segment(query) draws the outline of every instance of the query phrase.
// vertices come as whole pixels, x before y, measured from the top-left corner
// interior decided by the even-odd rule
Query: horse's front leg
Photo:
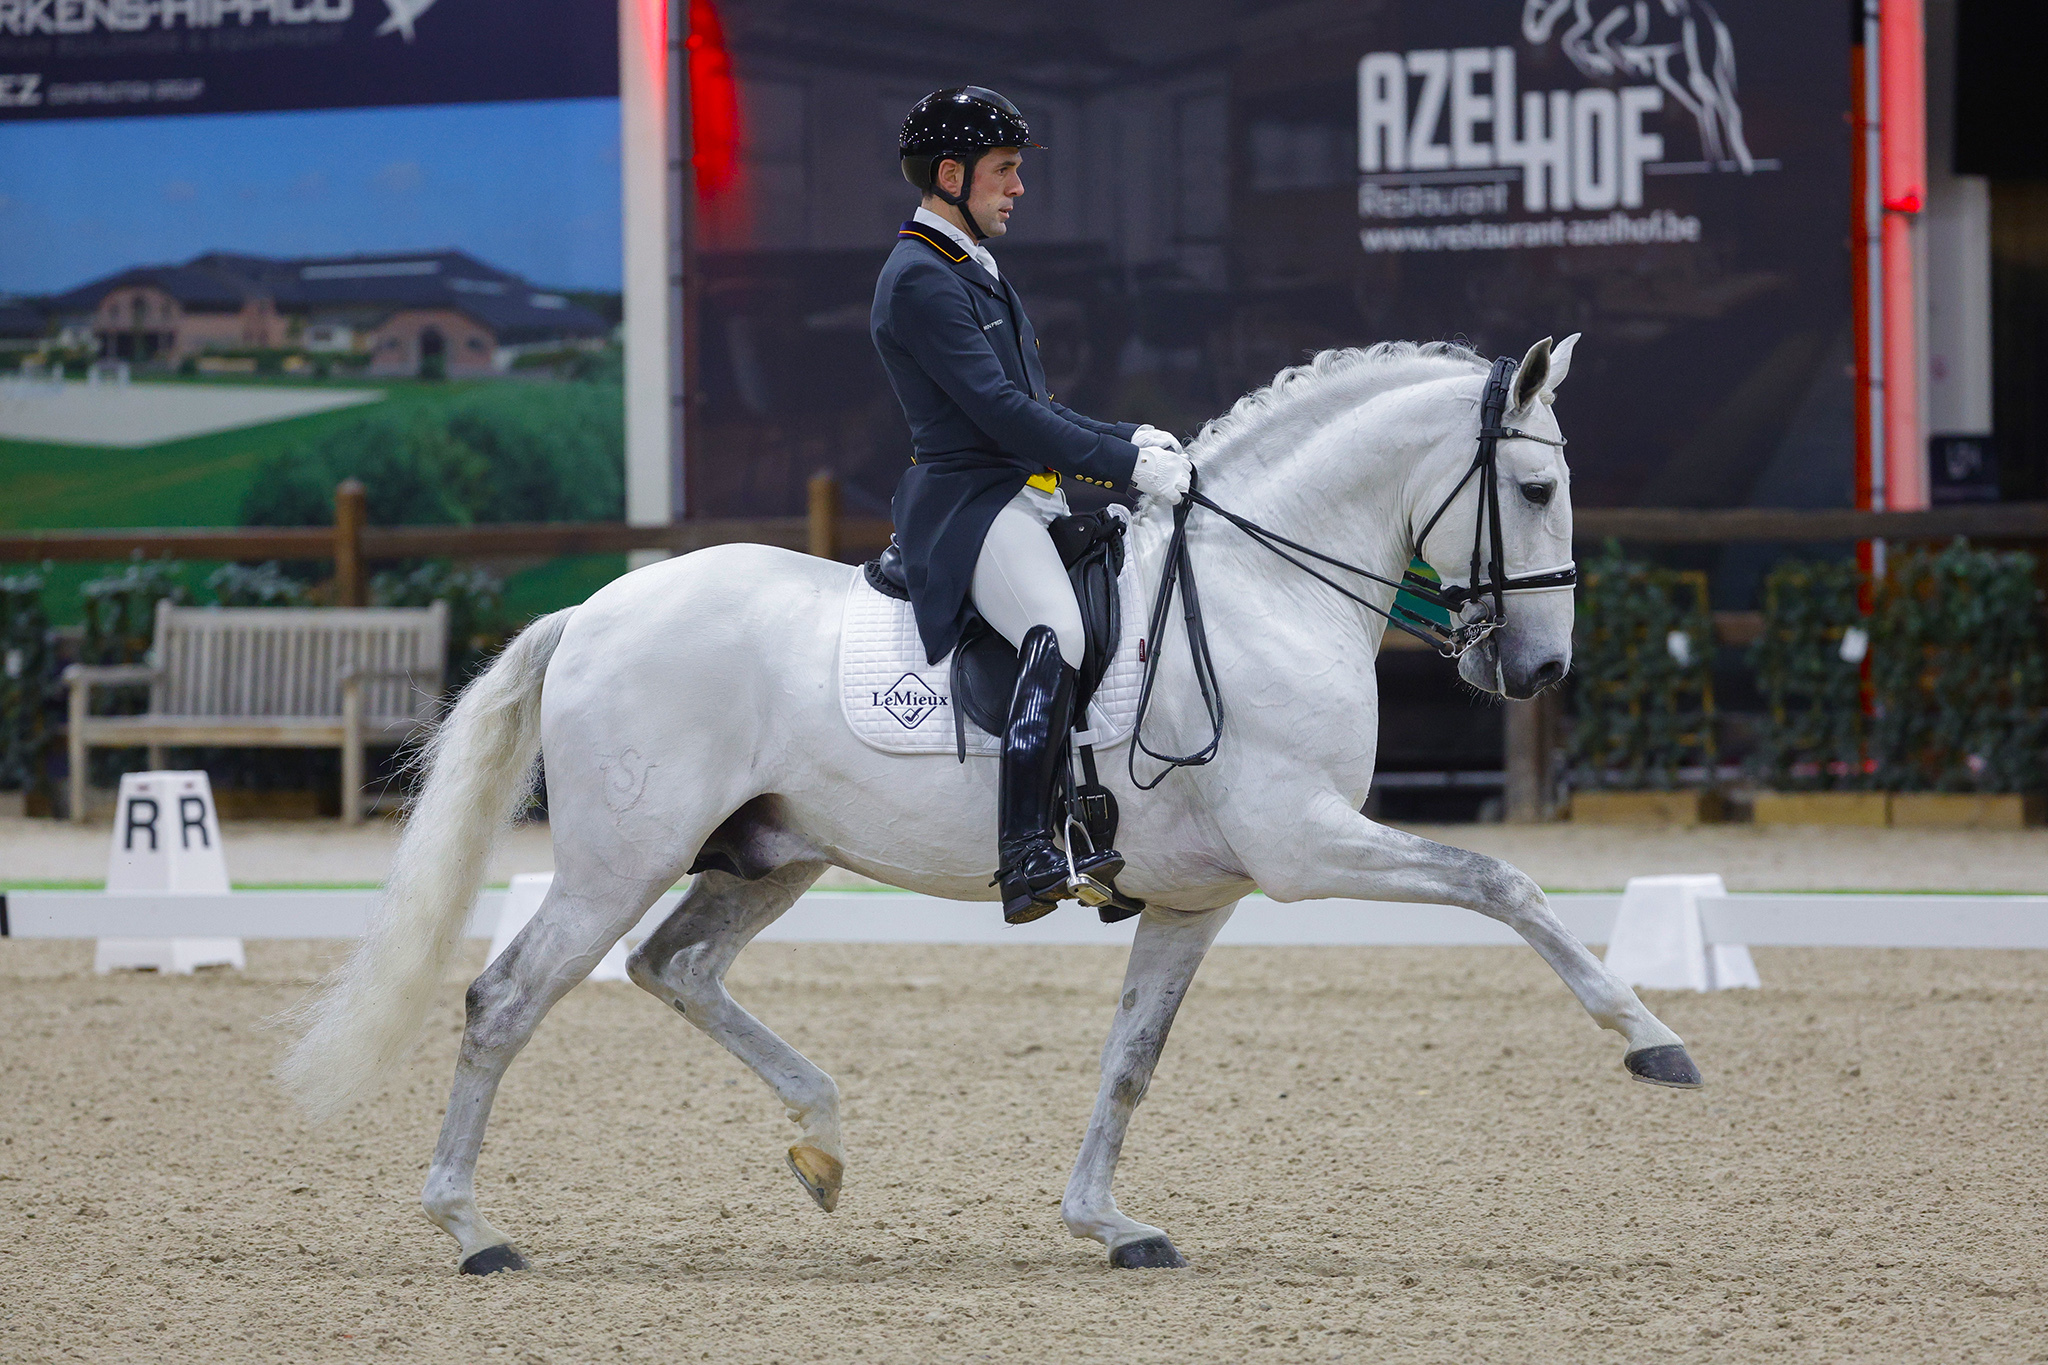
[[[1290,840],[1293,865],[1255,868],[1259,883],[1276,901],[1337,897],[1461,906],[1498,920],[1515,929],[1551,966],[1597,1023],[1626,1039],[1625,1067],[1640,1081],[1679,1088],[1698,1088],[1703,1081],[1680,1038],[1650,1011],[1635,994],[1561,924],[1533,879],[1502,860],[1441,844],[1372,822],[1329,794]]]
[[[1062,1203],[1062,1216],[1073,1237],[1097,1239],[1109,1249],[1111,1265],[1121,1268],[1177,1268],[1186,1264],[1163,1231],[1121,1214],[1112,1193],[1114,1172],[1132,1114],[1144,1096],[1178,1008],[1199,965],[1234,906],[1198,913],[1148,909],[1138,925],[1118,1010],[1102,1055],[1101,1085],[1084,1141]]]

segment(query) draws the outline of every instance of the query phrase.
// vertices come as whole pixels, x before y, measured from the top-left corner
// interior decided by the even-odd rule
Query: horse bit
[[[1567,590],[1578,583],[1576,563],[1515,576],[1506,572],[1499,492],[1497,445],[1502,438],[1524,439],[1561,449],[1565,442],[1503,425],[1518,363],[1505,355],[1494,360],[1483,393],[1475,458],[1412,542],[1417,552],[1467,484],[1479,478],[1479,502],[1467,585],[1445,585],[1422,577],[1411,568],[1397,581],[1302,545],[1221,507],[1199,491],[1192,472],[1187,496],[1174,508],[1174,527],[1146,635],[1151,647],[1146,657],[1128,764],[1132,781],[1139,790],[1152,790],[1175,768],[1204,765],[1215,758],[1225,720],[1186,540],[1189,515],[1197,504],[1219,515],[1258,544],[1350,600],[1387,619],[1390,624],[1424,641],[1442,657],[1455,660],[1504,627],[1506,594]],[[1178,586],[1194,670],[1212,728],[1211,740],[1193,753],[1177,756],[1156,752],[1142,741],[1142,725],[1152,697],[1167,614]],[[1288,551],[1398,591],[1391,610],[1360,596]],[[1400,604],[1401,592],[1441,609],[1451,618],[1447,625],[1420,615]],[[1139,781],[1134,764],[1139,752],[1168,765],[1149,782]]]

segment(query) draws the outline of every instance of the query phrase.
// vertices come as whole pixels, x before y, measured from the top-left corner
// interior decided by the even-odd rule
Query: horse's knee
[[[1518,928],[1548,913],[1548,901],[1540,886],[1528,875],[1512,865],[1498,859],[1486,858],[1477,870],[1477,901],[1485,914]]]

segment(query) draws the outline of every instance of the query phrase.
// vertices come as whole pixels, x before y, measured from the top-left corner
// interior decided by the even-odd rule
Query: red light
[[[689,30],[686,42],[694,152],[692,160],[699,195],[705,197],[717,196],[732,187],[738,175],[739,114],[737,88],[720,20],[710,0],[689,0]]]

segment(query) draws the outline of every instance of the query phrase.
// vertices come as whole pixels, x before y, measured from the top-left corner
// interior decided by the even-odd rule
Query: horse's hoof
[[[1635,1078],[1646,1083],[1674,1088],[1697,1089],[1704,1085],[1701,1073],[1682,1045],[1672,1044],[1641,1049],[1625,1055],[1624,1065]]]
[[[789,1168],[823,1211],[831,1214],[836,1207],[843,1175],[843,1162],[811,1145],[799,1145],[789,1149],[787,1157]]]
[[[485,1248],[465,1258],[460,1264],[460,1274],[482,1276],[504,1271],[525,1270],[528,1264],[512,1245],[508,1243]]]
[[[1155,1236],[1124,1244],[1112,1249],[1108,1255],[1112,1266],[1120,1269],[1185,1268],[1187,1262],[1165,1236]]]

